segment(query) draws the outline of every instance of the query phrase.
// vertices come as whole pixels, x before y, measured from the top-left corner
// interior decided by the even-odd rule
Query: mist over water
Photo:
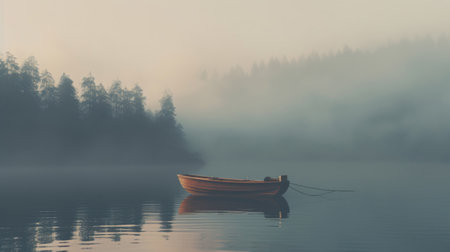
[[[450,76],[446,67],[450,62],[450,42],[445,36],[438,39],[422,38],[391,43],[369,51],[346,49],[330,54],[313,54],[300,58],[273,58],[267,61],[255,63],[249,71],[237,66],[221,76],[205,72],[199,82],[203,83],[202,89],[181,101],[186,129],[191,132],[192,141],[203,147],[204,151],[217,158],[234,158],[243,159],[266,158],[270,160],[385,160],[448,161],[449,123],[448,111],[450,98]]]
[[[114,21],[121,24],[112,27],[128,28],[128,34],[106,44],[100,34],[82,42],[96,41],[88,51],[102,60],[86,57],[88,65],[74,59],[71,63],[77,76],[88,66],[101,62],[101,76],[105,77],[108,66],[115,75],[120,70],[133,77],[148,71],[148,60],[154,63],[163,58],[156,80],[165,74],[179,81],[184,88],[173,89],[174,95],[163,95],[159,109],[150,110],[143,93],[154,83],[148,82],[131,88],[119,81],[103,84],[92,75],[73,79],[65,73],[56,82],[49,72],[39,70],[33,57],[20,64],[8,53],[0,63],[0,251],[94,250],[100,251],[349,251],[449,251],[450,241],[448,169],[450,138],[448,109],[450,104],[450,43],[448,37],[401,40],[364,50],[347,47],[332,53],[307,54],[303,57],[279,57],[287,48],[276,47],[273,57],[246,67],[246,63],[270,52],[266,49],[286,40],[297,49],[295,36],[274,36],[264,43],[246,44],[249,54],[237,55],[236,34],[247,36],[250,25],[239,31],[227,30],[233,41],[225,40],[227,34],[211,38],[197,32],[209,46],[194,43],[198,51],[184,54],[183,46],[193,44],[172,30],[168,31],[169,45],[146,43],[157,39],[153,36],[132,37],[134,29],[145,35],[141,26],[127,26],[124,18]],[[176,173],[192,173],[218,177],[259,179],[286,174],[291,182],[313,186],[352,190],[355,192],[322,194],[315,191],[291,187],[282,198],[227,199],[190,196],[181,189],[176,177]],[[58,37],[75,38],[83,28],[67,29],[62,21]],[[222,75],[206,62],[222,65],[234,59],[236,65]],[[207,65],[194,84],[185,75],[198,65]],[[149,15],[144,7],[139,12],[131,11],[122,17],[134,16],[138,20]],[[84,26],[91,27],[88,17],[102,9],[97,5],[85,13]],[[123,62],[109,64],[111,51],[117,51]],[[146,47],[160,49],[159,58],[140,47],[141,43]],[[172,64],[188,68],[178,72],[165,69]],[[187,21],[181,27],[185,36],[192,34]],[[229,57],[217,59],[213,53],[221,49]],[[248,18],[242,13],[230,23],[237,24]],[[296,25],[287,18],[280,21],[279,25]],[[275,25],[270,28],[281,35],[286,32]],[[227,11],[219,11],[225,21],[231,16]],[[63,51],[71,55],[79,55],[74,48]],[[52,51],[44,61],[51,62],[56,52]],[[173,12],[169,5],[154,8]],[[247,4],[247,8],[252,10],[260,3]],[[181,8],[174,13],[186,15],[185,9]],[[207,30],[217,32],[216,26],[210,25]],[[223,29],[228,23],[216,20]],[[177,49],[167,55],[170,46]],[[176,19],[169,22],[176,29]],[[160,11],[165,20],[172,19]],[[124,43],[128,49],[119,52]],[[268,36],[263,28],[258,33]],[[227,44],[219,48],[217,41]],[[170,85],[156,83],[159,88]],[[218,12],[207,12],[213,17]],[[257,14],[267,20],[267,15]]]
[[[117,0],[0,0],[0,251],[287,251],[340,251],[395,252],[450,251],[449,151],[450,147],[450,24],[448,0],[346,0],[342,1],[178,0],[131,1]],[[177,180],[177,173],[259,180],[286,174],[292,186],[281,198],[247,198],[195,197],[184,191]],[[316,188],[351,190],[347,192],[320,191]]]
[[[343,189],[354,189],[354,193],[336,193],[323,196],[307,196],[316,192],[303,190],[303,195],[289,189],[282,199],[196,199],[182,191],[171,171],[186,168],[150,167],[128,167],[129,173],[123,174],[124,167],[107,170],[98,174],[74,172],[59,172],[48,178],[45,173],[28,171],[28,181],[23,179],[24,173],[0,171],[0,197],[2,204],[0,208],[0,250],[35,250],[39,251],[54,250],[82,251],[86,249],[117,251],[271,251],[275,250],[292,251],[304,250],[337,251],[421,251],[429,249],[436,251],[447,251],[449,242],[448,193],[448,166],[443,164],[340,162],[317,163],[261,162],[254,161],[249,164],[231,161],[209,165],[193,172],[207,175],[261,179],[264,175],[288,174],[291,181],[309,185],[317,185]],[[148,170],[159,171],[159,176],[152,175]],[[62,182],[54,183],[58,177]]]

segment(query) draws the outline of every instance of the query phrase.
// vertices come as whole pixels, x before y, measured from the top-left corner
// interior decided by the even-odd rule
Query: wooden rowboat
[[[194,195],[212,196],[210,195],[219,196],[274,196],[281,195],[286,192],[289,186],[289,182],[286,175],[279,176],[278,178],[267,178],[261,181],[257,180],[231,179],[225,178],[220,178],[203,176],[182,174],[178,174],[178,176],[181,186],[188,192]]]

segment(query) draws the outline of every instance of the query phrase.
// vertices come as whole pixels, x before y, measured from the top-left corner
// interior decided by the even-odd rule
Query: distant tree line
[[[97,83],[92,75],[83,78],[81,85],[81,95],[78,96],[72,80],[67,74],[63,74],[57,83],[48,71],[39,72],[37,61],[32,56],[19,65],[13,55],[6,53],[5,57],[0,58],[0,164],[39,163],[121,163],[176,162],[200,162],[199,155],[190,151],[186,142],[181,125],[177,123],[174,104],[170,95],[165,95],[161,100],[161,109],[153,113],[145,108],[145,99],[141,88],[137,85],[130,90],[121,86],[121,81],[115,81],[108,90],[101,84]]]
[[[223,116],[214,118],[215,127],[228,126],[235,120],[235,131],[240,130],[241,134],[233,138],[227,134],[228,143],[221,140],[220,146],[213,143],[217,152],[235,152],[238,157],[244,156],[250,159],[265,157],[283,160],[291,159],[310,160],[403,160],[450,161],[450,37],[446,35],[438,38],[424,37],[393,42],[371,50],[352,49],[347,47],[335,52],[322,54],[313,54],[295,58],[272,58],[266,61],[257,62],[247,69],[236,65],[224,74],[203,72],[200,77],[204,84],[203,97],[209,91],[207,98],[214,99],[216,108],[212,109],[211,118],[218,110],[234,112],[222,122]],[[199,126],[203,128],[205,124],[200,122]],[[206,141],[211,141],[211,134]],[[241,122],[245,117],[245,125]]]

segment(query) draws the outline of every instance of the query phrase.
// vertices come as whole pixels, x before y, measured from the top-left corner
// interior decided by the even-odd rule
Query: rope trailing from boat
[[[354,190],[347,190],[335,189],[331,189],[315,187],[303,185],[291,182],[290,181],[290,185],[294,185],[300,187],[316,190],[330,192],[330,193],[333,192],[354,192]]]
[[[328,194],[333,193],[333,191],[328,191],[317,194],[313,194],[304,192],[293,187],[291,187],[291,191],[292,190],[301,194],[308,196],[322,196]]]

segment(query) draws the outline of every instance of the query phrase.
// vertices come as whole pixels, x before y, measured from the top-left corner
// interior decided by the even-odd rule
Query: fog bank
[[[347,47],[334,54],[314,54],[298,58],[273,58],[267,61],[255,63],[249,71],[239,66],[233,67],[226,74],[216,75],[205,72],[201,77],[202,89],[184,100],[187,105],[182,107],[192,112],[184,119],[186,128],[192,134],[193,140],[213,157],[251,159],[255,158],[309,160],[447,160],[450,143],[450,120],[448,114],[450,106],[450,75],[448,68],[450,61],[450,42],[445,36],[439,39],[425,38],[391,43],[371,51],[353,50]]]

